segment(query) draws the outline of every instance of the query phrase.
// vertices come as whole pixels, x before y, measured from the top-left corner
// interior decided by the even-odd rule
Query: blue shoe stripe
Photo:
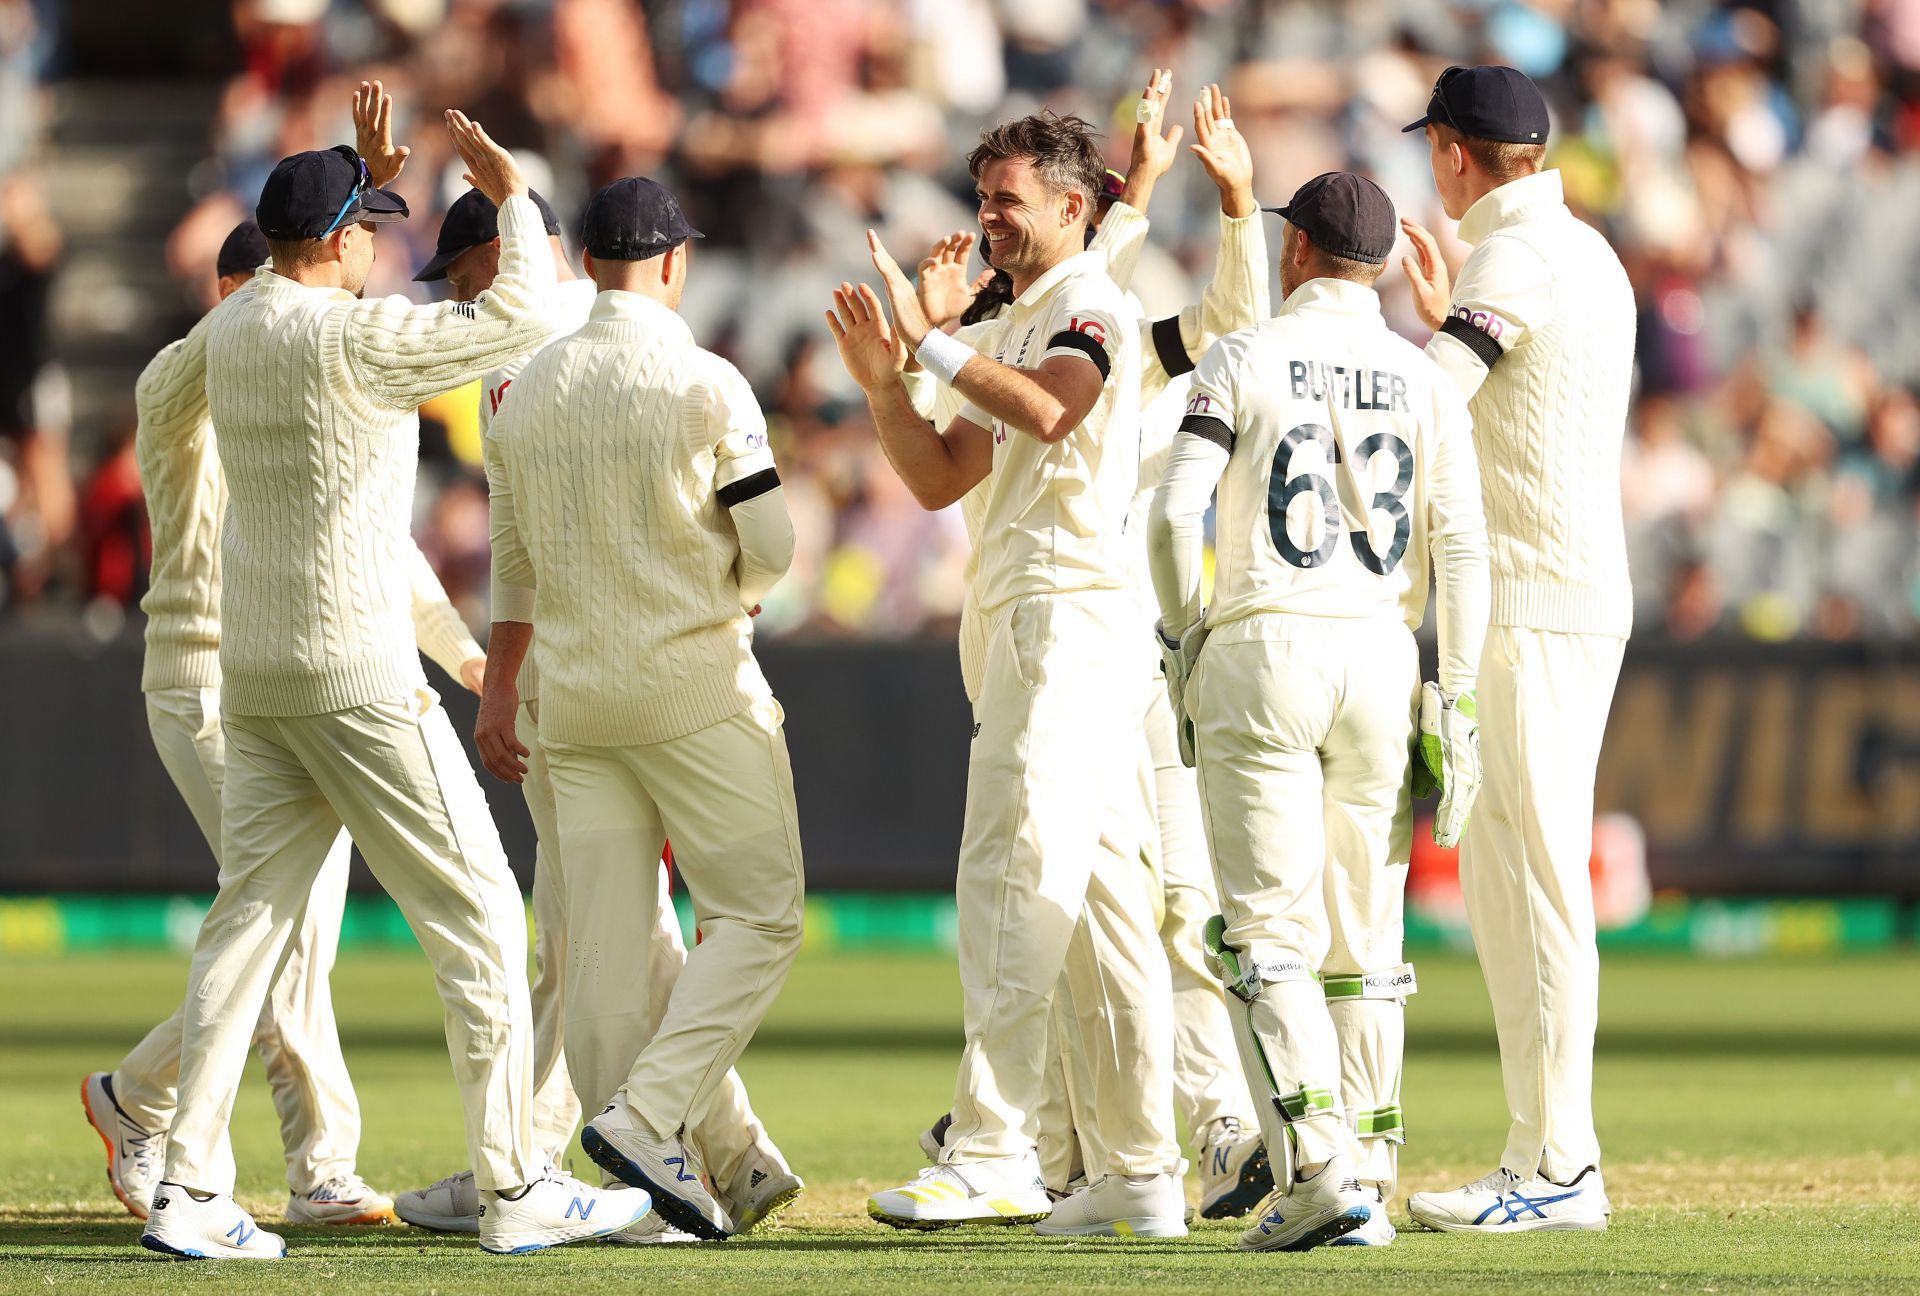
[[[1516,1191],[1500,1198],[1473,1220],[1474,1225],[1484,1224],[1495,1211],[1505,1209],[1505,1218],[1495,1224],[1508,1224],[1518,1222],[1530,1213],[1532,1218],[1547,1219],[1545,1207],[1581,1196],[1581,1190],[1576,1189],[1570,1192],[1531,1199]]]

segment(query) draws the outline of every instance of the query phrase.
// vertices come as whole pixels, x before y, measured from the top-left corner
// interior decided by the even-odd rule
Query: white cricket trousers
[[[539,841],[534,892],[536,973],[532,988],[535,1047],[534,1119],[537,1137],[557,1163],[569,1144],[583,1106],[596,1112],[605,1106],[631,1066],[631,1057],[605,1088],[577,1095],[565,1059],[565,980],[567,961],[566,879],[560,851],[557,810],[546,757],[539,735],[537,699],[520,704],[517,736],[530,751],[522,789]],[[746,1155],[765,1134],[736,1072],[730,1070],[710,1109],[690,1133],[697,1154],[722,1189],[732,1181]],[[663,864],[659,868],[656,914],[647,950],[649,1002],[647,1038],[656,1030],[687,954]],[[620,896],[614,888],[627,882],[637,893],[642,871],[635,869],[604,876],[601,902],[629,913],[639,912],[639,895]],[[603,970],[617,987],[622,978]]]
[[[662,1138],[700,1124],[777,995],[801,943],[804,893],[801,846],[781,707],[769,696],[725,720],[674,740],[624,747],[579,746],[543,740],[557,811],[566,918],[565,1042],[567,1067],[588,1113],[621,1099]],[[679,964],[661,951],[661,853],[668,838],[694,908],[701,941]],[[656,987],[678,968],[660,1013],[655,1010]]]
[[[1625,648],[1621,638],[1490,626],[1477,689],[1485,781],[1461,845],[1460,877],[1473,937],[1494,1011],[1511,1126],[1501,1164],[1524,1177],[1539,1171],[1564,1182],[1601,1157],[1592,1114],[1593,1045],[1597,1026],[1599,967],[1590,874],[1594,787],[1600,748]]]
[[[249,1039],[275,973],[304,915],[311,892],[344,823],[376,878],[394,899],[435,968],[454,1075],[464,1104],[471,1165],[481,1190],[510,1190],[535,1180],[544,1169],[531,1122],[532,1049],[525,908],[474,774],[435,693],[422,687],[413,694],[323,715],[287,717],[224,716],[228,763],[222,801],[222,867],[219,892],[196,941],[187,996],[179,1106],[170,1134],[165,1179],[202,1191],[231,1192],[236,1175],[227,1131]]]
[[[1092,1098],[1109,1173],[1152,1174],[1174,1170],[1180,1157],[1172,1129],[1170,997],[1150,874],[1138,851],[1139,812],[1115,812],[1138,776],[1140,681],[1147,676],[1148,642],[1137,603],[1122,590],[1019,598],[993,611],[970,758],[965,818],[956,879],[959,955],[966,1037],[943,1159],[957,1163],[1027,1155],[1038,1143],[1053,1003],[1065,971],[1082,1037],[1091,1051]]]
[[[300,1194],[354,1170],[361,1127],[360,1112],[340,1047],[328,980],[337,952],[348,879],[350,840],[343,831],[337,835],[316,880],[281,969],[256,1024],[252,1044],[261,1056],[280,1125],[289,1187]],[[220,859],[220,810],[226,758],[218,688],[181,687],[146,692],[147,716],[156,751],[207,840],[216,862]],[[165,1131],[173,1124],[177,1104],[185,1010],[184,1005],[140,1040],[113,1071],[116,1100],[146,1130]]]
[[[1353,1130],[1343,1117],[1340,1045],[1317,974],[1373,947],[1385,914],[1396,915],[1406,870],[1387,868],[1396,817],[1405,811],[1419,684],[1418,654],[1412,634],[1399,619],[1344,619],[1260,613],[1216,628],[1201,652],[1186,698],[1195,727],[1200,790],[1226,927],[1224,942],[1259,969],[1264,988],[1234,1021],[1250,1090],[1273,1100],[1257,1103],[1269,1150],[1285,1147],[1282,1120],[1292,1133],[1296,1167],[1361,1153]]]

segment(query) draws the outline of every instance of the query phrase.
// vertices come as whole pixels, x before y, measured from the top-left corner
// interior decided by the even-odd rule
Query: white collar
[[[1318,277],[1298,285],[1282,304],[1279,314],[1285,315],[1301,312],[1327,313],[1358,318],[1382,319],[1380,296],[1373,288],[1345,279]]]
[[[590,322],[631,322],[645,325],[651,329],[691,341],[691,330],[680,315],[654,299],[639,293],[615,289],[603,289],[597,295],[588,316]]]
[[[1484,195],[1471,206],[1460,221],[1458,231],[1462,240],[1471,245],[1477,245],[1497,230],[1541,213],[1549,208],[1564,208],[1564,190],[1558,169],[1550,169],[1503,184]]]
[[[1036,304],[1066,277],[1096,269],[1104,273],[1107,267],[1107,257],[1103,251],[1089,249],[1068,257],[1048,270],[1017,297],[1013,305],[1017,308],[1029,308]]]

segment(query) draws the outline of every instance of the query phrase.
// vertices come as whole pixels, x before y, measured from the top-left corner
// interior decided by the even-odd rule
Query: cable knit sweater
[[[1631,630],[1632,602],[1621,509],[1620,461],[1636,341],[1636,310],[1624,268],[1602,235],[1566,208],[1558,171],[1548,171],[1503,185],[1479,199],[1461,219],[1459,235],[1475,246],[1454,285],[1451,314],[1426,349],[1468,394],[1481,470],[1492,572],[1494,625],[1625,638]]]
[[[152,561],[149,591],[140,604],[147,617],[142,690],[219,687],[220,605],[221,583],[219,532],[227,501],[201,371],[182,361],[190,349],[184,339],[161,351],[143,373],[137,389],[138,425],[135,448],[150,518]],[[413,629],[419,648],[456,680],[462,664],[483,654],[423,554],[410,543],[407,564]]]
[[[400,297],[363,302],[340,290],[308,287],[265,268],[189,333],[178,361],[190,374],[200,372],[230,495],[222,534],[220,659],[225,708],[240,715],[319,715],[405,694],[425,684],[413,638],[409,524],[418,451],[417,406],[433,396],[463,384],[543,341],[551,329],[540,302],[555,280],[542,221],[531,200],[516,196],[501,207],[501,270],[492,288],[473,303],[417,306]]]

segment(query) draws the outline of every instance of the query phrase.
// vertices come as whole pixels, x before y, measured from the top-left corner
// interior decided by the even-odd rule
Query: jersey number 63
[[[1341,462],[1340,446],[1327,426],[1304,423],[1291,429],[1279,443],[1274,457],[1268,491],[1269,530],[1279,555],[1291,565],[1307,570],[1324,566],[1334,555],[1344,527],[1335,485],[1325,477],[1308,471],[1290,477],[1291,462],[1297,450],[1309,441],[1319,444],[1329,465]],[[1394,521],[1393,537],[1385,553],[1376,552],[1368,535],[1357,531],[1349,537],[1355,554],[1364,567],[1379,575],[1393,571],[1402,559],[1410,539],[1411,519],[1403,500],[1413,480],[1414,463],[1411,450],[1401,438],[1390,433],[1372,433],[1354,448],[1359,467],[1365,467],[1380,451],[1390,451],[1396,458],[1396,474],[1388,488],[1374,493],[1368,509],[1383,511]],[[1287,527],[1287,510],[1295,498],[1308,490],[1317,495],[1324,515],[1320,543],[1314,550],[1304,550],[1292,540]]]

